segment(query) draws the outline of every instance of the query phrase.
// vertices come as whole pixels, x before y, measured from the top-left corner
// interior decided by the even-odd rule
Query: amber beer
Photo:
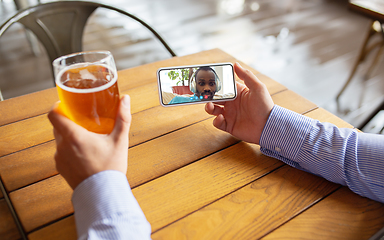
[[[113,130],[119,102],[119,92],[117,82],[117,73],[107,65],[100,64],[78,63],[69,66],[61,70],[56,76],[56,83],[60,101],[60,110],[70,119],[88,130],[96,133],[107,134]]]

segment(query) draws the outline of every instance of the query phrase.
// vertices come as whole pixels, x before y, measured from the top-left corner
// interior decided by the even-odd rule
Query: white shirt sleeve
[[[353,129],[345,128],[339,128],[332,124],[328,123],[323,123],[275,105],[265,126],[260,139],[260,143],[261,151],[267,155],[281,160],[290,165],[299,169],[305,170],[323,177],[328,180],[347,186],[356,193],[380,202],[384,202],[384,135],[374,134],[360,133]]]
[[[150,239],[151,235],[151,227],[140,207],[133,195],[126,177],[124,174],[118,171],[109,170],[95,174],[88,178],[78,185],[74,191],[72,198],[75,214],[75,220],[77,229],[78,239],[141,239]]]

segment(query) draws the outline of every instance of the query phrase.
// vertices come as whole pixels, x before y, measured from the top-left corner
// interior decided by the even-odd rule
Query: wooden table
[[[261,154],[258,146],[242,142],[212,126],[213,118],[205,113],[203,104],[180,107],[166,108],[160,106],[157,93],[156,70],[161,67],[191,64],[239,61],[221,50],[216,49],[195,54],[165,60],[118,72],[120,92],[131,96],[133,119],[130,135],[129,164],[127,176],[136,197],[152,227],[152,239],[300,239],[367,239],[384,226],[384,205],[357,195],[346,188],[305,172],[293,168],[279,161]],[[73,192],[56,170],[54,163],[55,142],[51,125],[47,118],[47,112],[58,99],[56,88],[46,90],[0,102],[0,173],[9,197],[28,239],[75,239],[76,235],[71,196]],[[333,123],[342,128],[352,126],[259,72],[251,69],[267,86],[276,104],[313,118]],[[0,204],[0,239],[18,239],[20,235],[2,194]]]
[[[384,23],[384,2],[381,0],[350,0],[349,3],[349,7],[351,10],[363,15],[374,20],[381,21],[379,22]]]

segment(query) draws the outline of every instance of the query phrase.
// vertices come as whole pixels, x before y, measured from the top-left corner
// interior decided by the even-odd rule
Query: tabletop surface
[[[384,23],[384,1],[382,0],[349,0],[349,5],[351,9],[372,19],[381,21],[381,23]]]
[[[166,108],[159,105],[156,77],[156,70],[161,67],[222,62],[233,62],[240,61],[218,49],[214,49],[191,55],[169,59],[121,71],[118,80],[120,92],[131,96],[133,120],[130,133],[129,163],[127,176],[133,192],[152,227],[152,239],[367,239],[384,226],[384,205],[355,194],[345,187],[330,182],[312,174],[295,169],[277,160],[261,154],[259,146],[243,142],[212,127],[213,118],[205,113],[203,104]],[[57,172],[54,164],[55,142],[51,125],[47,118],[47,112],[58,99],[56,89],[53,88],[0,102],[0,175],[6,188],[7,194],[22,226],[24,234],[30,239],[76,239],[76,233],[71,198],[72,190]],[[261,81],[265,83],[275,103],[299,113],[323,121],[331,122],[340,127],[354,127],[259,72],[243,64],[247,68],[254,72]],[[6,202],[6,198],[0,194],[0,239],[19,239],[21,235]]]

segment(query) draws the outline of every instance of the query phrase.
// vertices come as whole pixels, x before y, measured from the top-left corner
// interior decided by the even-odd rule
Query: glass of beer
[[[59,110],[67,117],[76,123],[90,131],[102,134],[107,134],[111,133],[114,127],[120,97],[117,82],[117,72],[114,60],[112,54],[108,51],[90,51],[88,52],[81,52],[63,56],[56,59],[53,63],[56,84],[60,101]]]

